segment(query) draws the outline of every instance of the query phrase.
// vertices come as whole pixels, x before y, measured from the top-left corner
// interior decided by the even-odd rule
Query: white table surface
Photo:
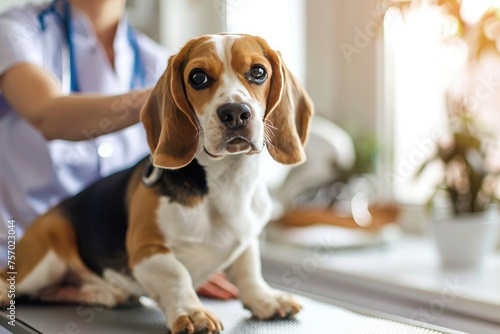
[[[320,240],[317,246],[306,248],[299,248],[284,244],[269,242],[262,242],[262,253],[264,272],[266,279],[276,285],[292,291],[299,290],[323,297],[323,299],[333,299],[357,306],[402,317],[410,322],[420,321],[472,333],[500,333],[500,254],[496,254],[487,260],[485,267],[479,272],[444,271],[440,268],[438,258],[432,243],[427,238],[405,236],[384,246],[345,250],[329,250],[321,245]]]

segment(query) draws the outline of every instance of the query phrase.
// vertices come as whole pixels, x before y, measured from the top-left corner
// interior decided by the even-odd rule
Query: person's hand
[[[221,273],[217,273],[210,277],[197,291],[200,296],[218,299],[226,300],[236,298],[238,298],[238,290],[233,284],[229,282],[225,274]]]
[[[38,129],[47,140],[59,139],[73,141],[87,140],[96,137],[124,129],[139,122],[141,110],[148,99],[152,89],[139,89],[127,93],[114,95],[80,94],[65,95],[62,91],[60,83],[42,67],[27,63],[21,63],[11,68],[0,76],[0,89],[5,99],[16,112],[33,126]]]

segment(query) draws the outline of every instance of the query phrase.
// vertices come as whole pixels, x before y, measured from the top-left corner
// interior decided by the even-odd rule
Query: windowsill
[[[265,278],[274,285],[292,291],[309,293],[334,302],[344,303],[402,317],[410,321],[418,321],[469,332],[496,333],[500,332],[500,253],[490,258],[481,273],[451,272],[440,271],[436,253],[430,240],[407,236],[384,247],[326,252],[312,249],[296,248],[291,246],[266,242],[262,243],[263,266]]]

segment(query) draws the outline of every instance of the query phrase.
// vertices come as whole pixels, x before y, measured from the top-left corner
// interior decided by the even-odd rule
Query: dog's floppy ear
[[[279,53],[272,50],[266,45],[265,51],[272,67],[272,73],[270,89],[267,100],[266,110],[264,121],[271,126],[271,142],[268,146],[268,150],[272,157],[277,161],[284,164],[291,165],[300,164],[306,160],[305,152],[303,148],[307,140],[310,121],[314,111],[313,103],[304,89],[298,81],[288,69],[283,62]]]
[[[146,130],[148,143],[152,154],[153,165],[164,168],[173,169],[182,168],[191,162],[196,154],[198,143],[198,120],[187,99],[185,92],[182,73],[186,55],[182,52],[171,57],[166,70],[154,88],[147,102],[141,112],[141,120]]]

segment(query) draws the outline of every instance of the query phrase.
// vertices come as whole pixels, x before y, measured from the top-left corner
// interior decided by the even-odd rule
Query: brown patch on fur
[[[159,204],[159,197],[152,188],[146,188],[143,184],[139,184],[133,192],[129,206],[129,226],[127,232],[126,246],[129,257],[129,264],[132,269],[143,260],[156,254],[161,254],[168,253],[169,249],[165,245],[165,239],[157,224],[157,211]]]
[[[149,162],[148,160],[144,160],[141,164],[137,165],[132,175],[129,180],[127,187],[126,195],[125,198],[125,202],[127,205],[127,207],[130,207],[130,203],[132,199],[132,197],[138,187],[142,182],[143,171],[145,167]]]
[[[189,54],[186,54],[186,65],[183,71],[183,78],[187,96],[193,108],[196,113],[202,115],[206,109],[206,105],[210,103],[214,98],[216,92],[220,84],[220,78],[224,70],[224,66],[217,53],[215,43],[209,40],[203,40],[194,45]],[[196,90],[191,87],[189,83],[189,75],[191,71],[198,68],[202,69],[209,77],[213,82],[213,84],[205,89],[201,90]]]
[[[231,63],[232,68],[237,74],[240,80],[250,94],[253,99],[258,101],[261,106],[265,108],[270,88],[270,78],[272,77],[273,71],[271,64],[267,58],[262,47],[259,42],[257,37],[244,35],[241,38],[235,39],[231,49],[232,56]],[[246,78],[246,74],[252,66],[253,65],[260,64],[267,70],[268,79],[263,85],[250,84]]]
[[[177,55],[171,56],[166,70],[154,88],[147,102],[141,112],[141,119],[146,130],[148,143],[152,154],[154,165],[165,168],[176,169],[186,165],[195,157],[199,138],[198,134],[199,124],[197,117],[191,106],[185,93],[185,86],[183,80],[184,70],[188,58],[194,47],[209,37],[203,37],[188,42]]]

